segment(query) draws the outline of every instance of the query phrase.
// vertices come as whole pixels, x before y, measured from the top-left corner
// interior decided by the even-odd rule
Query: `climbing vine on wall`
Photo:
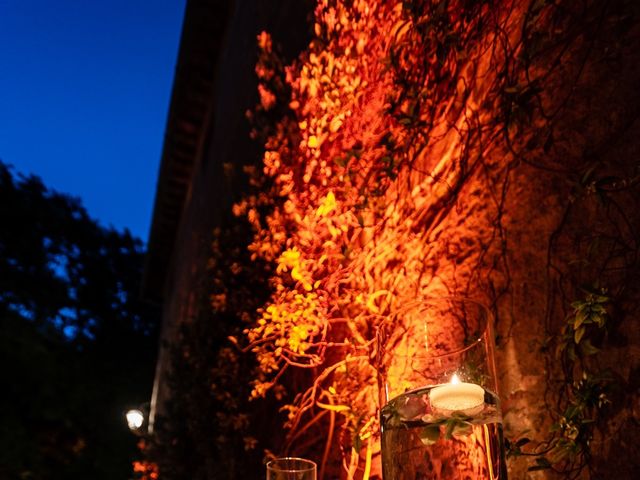
[[[494,309],[511,285],[504,207],[514,173],[523,165],[568,179],[585,174],[583,160],[561,165],[548,161],[554,151],[565,148],[558,134],[582,77],[606,14],[599,2],[507,1],[353,1],[319,0],[315,10],[314,37],[306,51],[291,65],[281,65],[268,32],[259,35],[260,59],[256,67],[261,104],[249,115],[255,126],[253,136],[265,145],[262,170],[247,170],[257,190],[234,206],[234,213],[247,219],[253,230],[250,259],[272,265],[269,281],[272,294],[242,336],[232,336],[231,341],[257,358],[251,396],[256,400],[272,394],[281,403],[288,435],[282,451],[310,452],[319,462],[321,475],[342,471],[348,479],[379,476],[376,409],[377,385],[372,361],[376,328],[387,314],[419,296],[454,294],[479,297]],[[552,448],[565,447],[563,456],[547,457],[545,446],[527,451],[539,458],[532,469],[551,468],[574,475],[588,462],[591,423],[607,402],[604,374],[589,375],[586,357],[597,355],[596,339],[607,324],[609,301],[606,291],[592,291],[574,303],[564,330],[558,331],[556,301],[569,305],[580,275],[564,274],[562,294],[550,299],[546,329],[558,349],[562,373],[549,366],[550,386],[563,374],[572,387],[557,387],[553,394],[565,411],[554,419]],[[551,240],[549,273],[554,274],[554,249],[566,230],[564,217]],[[526,453],[527,439],[515,443],[515,454]],[[600,189],[603,176],[588,184]],[[565,197],[565,205],[573,205],[575,198]]]
[[[455,201],[461,190],[497,180],[481,171],[488,168],[487,154],[500,136],[499,109],[486,109],[497,102],[505,80],[488,73],[493,63],[504,63],[503,45],[510,41],[502,31],[509,22],[509,12],[485,2],[319,2],[316,9],[315,38],[298,62],[285,68],[286,85],[273,83],[277,73],[270,37],[265,32],[259,39],[263,61],[258,64],[261,104],[255,117],[286,101],[291,110],[265,137],[264,174],[273,181],[270,191],[252,196],[236,206],[236,214],[248,216],[256,231],[251,250],[254,256],[276,264],[271,301],[262,308],[255,326],[246,330],[248,346],[257,356],[260,366],[252,395],[259,398],[275,388],[280,396],[288,371],[307,370],[307,376],[291,385],[296,393],[284,407],[288,414],[289,444],[293,447],[300,433],[313,427],[327,430],[326,445],[314,448],[322,453],[320,471],[328,470],[333,443],[341,446],[343,467],[350,477],[371,475],[377,434],[375,373],[369,362],[376,328],[381,318],[392,309],[419,295],[455,293],[471,294],[493,281],[490,274],[480,277],[500,261],[500,222],[495,210],[474,225],[461,229],[464,240],[447,244],[458,251],[444,252],[438,237],[442,235],[446,214],[457,208],[461,218],[470,213]],[[470,267],[458,274],[438,273],[442,252],[450,262],[457,256],[467,257]],[[472,227],[487,228],[478,234],[487,241],[480,249]],[[271,203],[271,212],[260,216],[259,207]],[[504,177],[509,162],[497,166]],[[500,193],[489,201],[500,204]],[[288,90],[288,98],[277,98]]]

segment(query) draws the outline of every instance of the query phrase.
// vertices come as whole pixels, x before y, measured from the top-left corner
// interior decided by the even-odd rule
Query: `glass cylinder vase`
[[[315,462],[307,459],[295,457],[283,457],[271,460],[267,464],[267,480],[316,480],[317,472],[317,467]]]
[[[429,298],[411,303],[388,317],[382,324],[378,332],[377,360],[381,413],[383,479],[387,480],[470,479],[507,479],[502,432],[502,418],[496,380],[492,326],[492,316],[487,308],[478,302],[466,298],[446,297],[442,298]]]

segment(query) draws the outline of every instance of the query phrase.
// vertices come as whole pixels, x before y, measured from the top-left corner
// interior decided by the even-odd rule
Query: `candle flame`
[[[453,384],[459,384],[461,383],[459,377],[456,375],[458,374],[454,374],[451,379],[450,383]]]

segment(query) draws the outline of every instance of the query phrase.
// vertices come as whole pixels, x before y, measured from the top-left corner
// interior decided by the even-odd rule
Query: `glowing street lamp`
[[[126,412],[126,418],[128,426],[131,431],[136,432],[141,428],[144,422],[144,416],[143,412],[137,409],[132,409]]]

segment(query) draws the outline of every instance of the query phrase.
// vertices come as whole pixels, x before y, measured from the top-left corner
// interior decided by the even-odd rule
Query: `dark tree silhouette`
[[[144,252],[142,243],[129,233],[103,227],[90,218],[79,200],[50,190],[37,177],[16,175],[11,168],[0,162],[0,380],[3,392],[0,396],[0,478],[72,479],[77,478],[107,479],[128,478],[135,449],[135,437],[128,431],[123,418],[124,409],[149,399],[157,342],[157,312],[138,298]]]

